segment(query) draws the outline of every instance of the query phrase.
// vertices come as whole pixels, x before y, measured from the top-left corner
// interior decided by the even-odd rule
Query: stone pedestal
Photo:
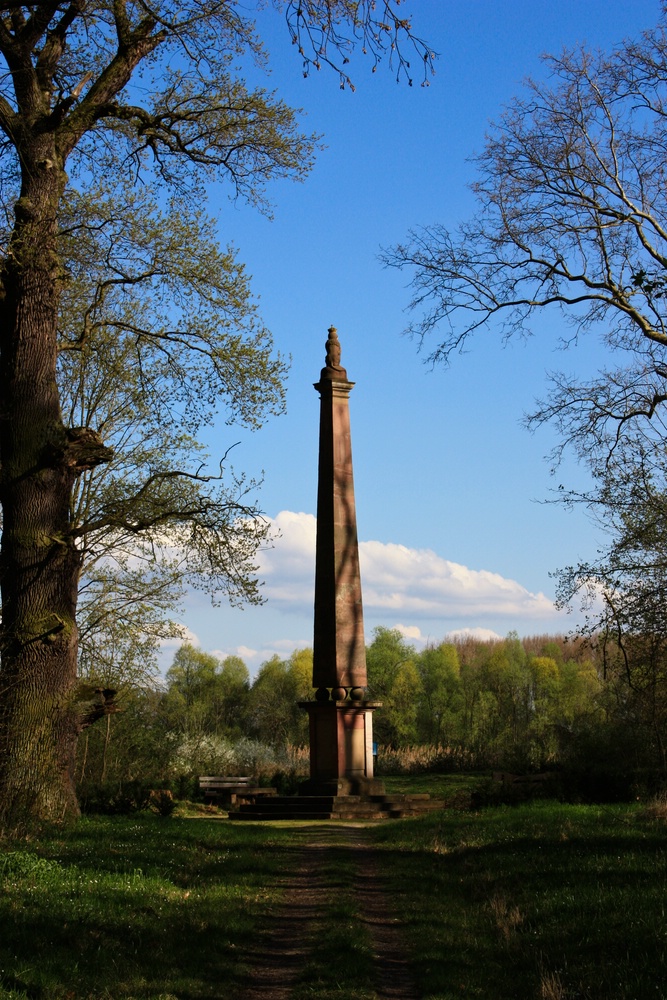
[[[383,794],[383,783],[374,779],[372,715],[378,704],[365,701],[361,702],[337,701],[300,703],[309,716],[310,741],[310,779],[301,785],[299,794],[318,795]]]

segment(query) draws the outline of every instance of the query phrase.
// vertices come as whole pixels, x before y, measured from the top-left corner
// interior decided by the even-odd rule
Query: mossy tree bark
[[[22,142],[22,189],[16,208],[14,235],[1,277],[5,292],[0,311],[0,390],[3,402],[0,424],[3,523],[0,582],[3,608],[2,695],[0,702],[0,812],[11,825],[32,813],[52,820],[77,812],[72,773],[77,723],[72,699],[76,681],[77,642],[75,616],[80,556],[68,531],[71,490],[77,467],[61,417],[56,382],[56,335],[58,264],[55,243],[56,211],[65,176],[52,135],[42,134],[33,126]]]

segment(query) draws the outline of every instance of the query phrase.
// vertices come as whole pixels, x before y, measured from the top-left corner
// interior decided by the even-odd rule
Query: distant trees
[[[471,639],[441,643],[418,651],[395,629],[379,628],[367,649],[371,691],[383,685],[382,706],[374,715],[374,735],[382,751],[408,763],[421,747],[439,767],[450,769],[498,769],[523,772],[559,768],[572,777],[574,792],[605,797],[667,782],[664,731],[667,709],[663,695],[664,648],[627,641],[623,646],[610,635],[575,639],[554,636],[516,637],[486,643]],[[122,689],[118,712],[109,716],[104,726],[88,729],[78,748],[77,779],[88,801],[95,800],[95,789],[107,784],[107,795],[136,780],[150,787],[196,790],[195,777],[204,773],[254,773],[270,779],[278,769],[290,774],[299,758],[303,771],[308,744],[307,716],[298,703],[312,699],[312,650],[297,650],[284,660],[275,655],[263,663],[252,681],[242,660],[234,656],[221,659],[186,644],[177,651],[164,683],[137,678]]]
[[[297,650],[286,660],[282,660],[276,655],[262,664],[250,691],[248,702],[247,733],[272,746],[283,746],[287,744],[306,745],[308,741],[308,722],[306,714],[299,706],[299,701],[312,700],[314,693],[312,685],[312,650]]]
[[[485,644],[471,639],[454,643],[444,642],[417,652],[397,630],[378,628],[367,650],[370,692],[384,704],[374,717],[374,732],[379,743],[398,748],[413,745],[439,745],[457,751],[460,760],[476,761],[479,766],[538,768],[559,758],[564,733],[572,734],[600,711],[602,661],[595,647],[588,648],[580,641],[568,645],[563,639],[521,640],[513,634],[504,640]]]

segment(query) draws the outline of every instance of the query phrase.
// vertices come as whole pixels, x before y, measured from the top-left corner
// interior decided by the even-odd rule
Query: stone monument
[[[326,361],[315,387],[320,395],[320,415],[314,619],[313,686],[316,690],[315,701],[300,703],[310,716],[310,779],[301,787],[301,794],[382,794],[382,784],[373,778],[372,713],[378,705],[365,699],[367,679],[353,477],[349,407],[349,395],[354,385],[340,363],[341,350],[335,327],[330,327],[326,344]]]
[[[367,678],[352,463],[349,409],[349,395],[353,386],[340,362],[341,350],[335,328],[331,327],[326,345],[326,363],[315,386],[320,395],[320,420],[314,622],[313,681],[315,700],[299,703],[309,716],[310,778],[301,784],[297,796],[277,796],[274,789],[253,789],[254,797],[228,813],[232,820],[325,819],[376,819],[411,815],[442,806],[425,794],[385,796],[383,783],[374,778],[372,719],[374,709],[381,706],[366,699]]]

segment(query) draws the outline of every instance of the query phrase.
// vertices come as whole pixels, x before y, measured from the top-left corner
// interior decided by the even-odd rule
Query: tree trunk
[[[79,814],[74,787],[74,759],[78,726],[74,696],[77,656],[76,605],[80,557],[69,531],[70,499],[76,469],[60,410],[56,380],[56,330],[59,272],[56,248],[56,210],[65,177],[52,136],[35,134],[23,147],[21,196],[15,207],[15,228],[2,273],[4,297],[0,306],[0,456],[2,464],[1,493],[3,521],[0,573],[3,618],[0,678],[0,828],[19,829],[34,819],[59,820]]]

